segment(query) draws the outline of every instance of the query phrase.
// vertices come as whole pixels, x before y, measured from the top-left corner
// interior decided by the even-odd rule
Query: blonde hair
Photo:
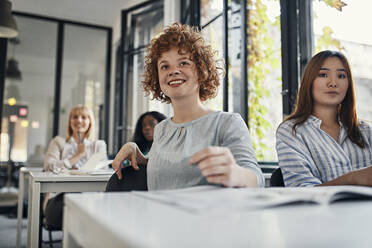
[[[66,140],[69,140],[72,136],[73,132],[71,126],[71,122],[72,116],[76,114],[79,115],[87,115],[90,121],[90,124],[88,129],[85,134],[85,138],[89,139],[90,140],[95,140],[95,126],[94,115],[92,111],[87,107],[82,105],[78,105],[74,107],[70,110],[67,128],[67,136]]]

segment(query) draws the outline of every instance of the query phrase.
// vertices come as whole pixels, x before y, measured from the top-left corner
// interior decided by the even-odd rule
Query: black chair
[[[285,187],[285,186],[282,173],[280,168],[278,168],[274,170],[270,178],[270,187]]]
[[[62,229],[58,228],[55,228],[51,226],[48,226],[45,221],[45,218],[43,218],[43,225],[44,229],[48,231],[48,236],[49,240],[47,241],[46,241],[42,239],[41,238],[41,242],[44,244],[49,244],[50,248],[53,248],[53,244],[57,243],[61,243],[62,241],[62,239],[54,239],[53,241],[53,237],[52,233],[57,231],[58,232],[62,232]]]
[[[48,224],[46,220],[46,218],[42,209],[41,207],[40,209],[40,213],[39,238],[39,242],[42,244],[49,245],[50,248],[53,248],[53,244],[62,242],[62,239],[53,239],[53,232],[62,232],[62,228],[60,227],[54,227]],[[42,229],[44,228],[48,233],[48,240],[43,240],[43,233]],[[44,198],[46,196],[43,194],[42,193],[41,202],[44,202]],[[63,199],[63,195],[59,196],[59,197]]]
[[[134,168],[130,166],[121,169],[123,179],[119,180],[116,173],[113,174],[109,180],[106,186],[106,192],[116,192],[114,191],[126,192],[134,190],[141,191],[146,191],[148,190],[147,185],[147,166],[138,165],[140,169],[138,171],[134,170]]]

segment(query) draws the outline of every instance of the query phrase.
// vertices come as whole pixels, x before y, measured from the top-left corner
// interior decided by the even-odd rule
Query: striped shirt
[[[360,147],[347,138],[347,129],[340,123],[340,131],[338,141],[336,141],[324,131],[320,129],[321,124],[321,120],[311,115],[306,122],[296,127],[296,134],[293,133],[292,129],[294,122],[293,120],[286,121],[279,127],[276,136],[276,147],[279,161],[279,165],[282,171],[285,186],[294,187],[303,187],[312,186],[330,181],[352,171],[367,167],[372,165],[372,127],[365,122],[359,121],[359,127],[366,145],[365,149]]]

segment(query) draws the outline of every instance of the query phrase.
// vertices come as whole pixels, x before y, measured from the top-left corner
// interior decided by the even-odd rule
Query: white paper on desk
[[[324,205],[329,204],[341,199],[372,199],[372,189],[367,187],[349,186],[338,187],[286,188],[226,188],[210,186],[199,186],[190,188],[175,190],[153,191],[148,192],[134,191],[133,194],[176,207],[190,212],[199,213],[225,213],[232,210],[236,212],[273,207],[291,204],[303,204],[308,203]]]
[[[76,175],[84,175],[88,174],[93,175],[102,175],[113,174],[113,170],[108,170],[108,165],[114,160],[107,160],[107,156],[106,153],[94,153],[82,167],[77,170],[68,170],[69,174]]]
[[[82,170],[91,171],[106,168],[114,160],[107,160],[107,156],[106,153],[96,153],[92,155],[88,160],[80,169]]]

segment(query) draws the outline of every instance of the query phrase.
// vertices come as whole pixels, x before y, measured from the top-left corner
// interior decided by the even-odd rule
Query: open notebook
[[[91,156],[88,160],[80,169],[76,170],[69,170],[69,174],[77,175],[86,174],[96,175],[113,174],[113,170],[108,168],[108,165],[112,163],[113,160],[109,160],[107,159],[107,155],[104,153],[96,153]]]
[[[356,200],[364,199],[372,200],[372,187],[352,186],[314,187],[308,188],[227,188],[212,186],[199,186],[190,188],[173,190],[151,191],[149,192],[135,191],[131,193],[135,195],[146,198],[190,212],[197,213],[225,213],[232,210],[237,211],[250,211],[248,210],[276,207],[285,205],[300,204],[326,205],[343,200]]]

